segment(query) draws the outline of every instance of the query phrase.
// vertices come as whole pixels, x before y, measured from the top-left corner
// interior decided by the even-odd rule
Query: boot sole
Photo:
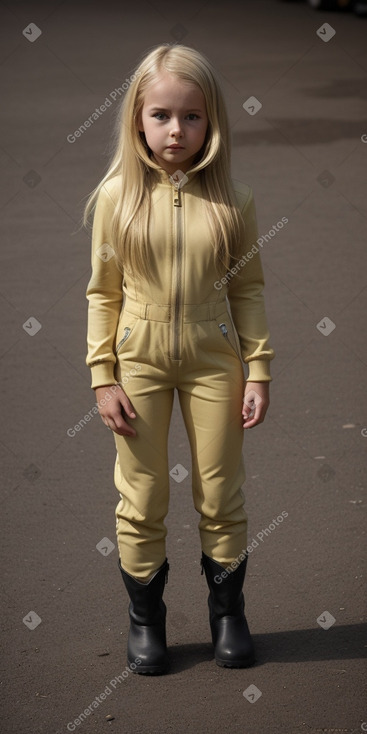
[[[230,668],[247,668],[252,666],[256,661],[255,657],[246,660],[240,661],[227,661],[215,658],[215,662],[219,667]]]
[[[156,669],[149,668],[145,668],[140,666],[140,667],[132,671],[134,674],[143,675],[153,676],[156,675],[162,675],[168,672],[169,668],[167,667],[163,668],[154,668]]]
[[[134,669],[131,668],[131,663],[128,659],[128,664],[133,674],[144,675],[161,675],[167,673],[169,669],[169,662],[161,665],[156,666],[142,665],[138,666]]]

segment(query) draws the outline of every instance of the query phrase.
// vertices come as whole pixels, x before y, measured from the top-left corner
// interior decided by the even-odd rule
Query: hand
[[[127,414],[131,419],[136,417],[133,406],[125,392],[118,384],[97,387],[95,390],[99,412],[105,425],[119,435],[136,436],[136,431],[124,418]]]
[[[246,385],[244,395],[244,402],[242,412],[244,421],[243,426],[245,428],[251,428],[264,421],[266,413],[270,403],[269,394],[269,382],[246,382]]]

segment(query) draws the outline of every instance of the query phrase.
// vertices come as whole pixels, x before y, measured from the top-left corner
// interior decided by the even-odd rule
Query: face
[[[204,95],[198,86],[165,72],[160,75],[159,80],[148,88],[145,95],[144,104],[138,119],[138,128],[145,133],[147,143],[152,151],[155,162],[171,175],[179,169],[185,173],[191,166],[196,155],[204,143],[208,122]],[[173,145],[180,146],[175,148],[169,147]]]

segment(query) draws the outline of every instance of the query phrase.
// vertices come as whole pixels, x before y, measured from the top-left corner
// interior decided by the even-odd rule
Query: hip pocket
[[[238,358],[242,361],[242,357],[239,350],[236,339],[232,322],[227,311],[227,313],[219,315],[215,320],[218,331],[221,331],[222,337],[225,341],[230,349],[235,353]]]
[[[117,355],[121,353],[126,348],[125,345],[130,339],[133,332],[140,318],[134,315],[127,312],[122,312],[118,326],[116,334],[115,345],[115,354]]]

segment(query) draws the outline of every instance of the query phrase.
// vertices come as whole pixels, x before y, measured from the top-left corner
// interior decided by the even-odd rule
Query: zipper
[[[175,187],[173,193],[173,203],[176,214],[176,223],[177,241],[174,278],[175,286],[174,312],[172,320],[172,342],[173,346],[172,355],[173,360],[177,360],[180,358],[179,351],[180,330],[181,304],[182,278],[182,253],[183,249],[182,226],[182,202],[181,191],[179,187]]]
[[[223,335],[226,339],[231,348],[234,350],[237,355],[238,355],[237,349],[235,349],[229,339],[228,334],[228,330],[226,325],[223,321],[220,325],[219,323],[219,327],[221,330]]]
[[[129,335],[131,331],[131,328],[129,327],[124,327],[124,335],[116,347],[116,352],[118,352],[118,351],[124,342],[125,342]]]
[[[224,322],[218,325],[226,339],[229,341],[228,336],[228,330],[226,325]]]

